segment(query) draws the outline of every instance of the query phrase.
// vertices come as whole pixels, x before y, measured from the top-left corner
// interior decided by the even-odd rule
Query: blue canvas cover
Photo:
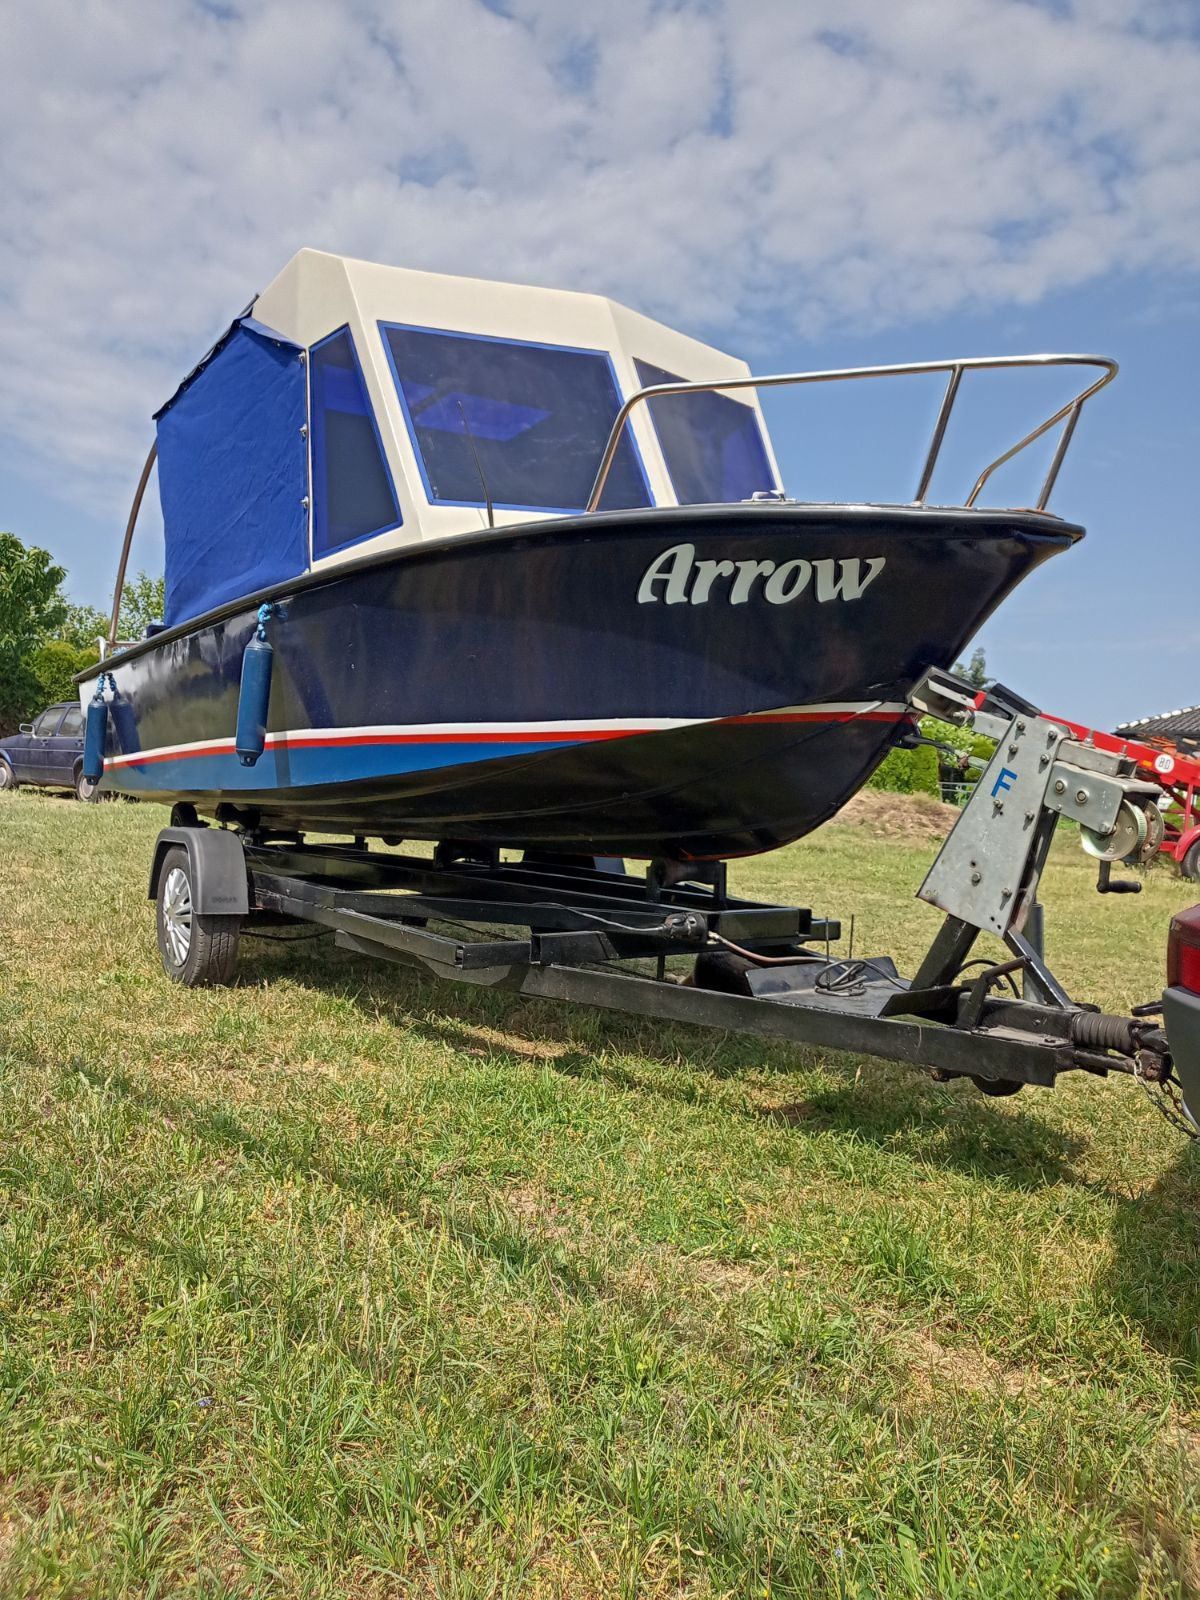
[[[220,605],[303,572],[308,566],[307,519],[306,375],[298,346],[245,316],[239,319],[157,415],[159,489],[164,524],[167,627],[176,625]]]

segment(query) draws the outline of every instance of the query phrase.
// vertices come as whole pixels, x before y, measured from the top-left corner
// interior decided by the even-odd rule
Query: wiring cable
[[[754,964],[763,966],[794,965],[804,962],[824,962],[826,958],[811,952],[800,952],[780,957],[767,956],[748,950],[716,932],[710,932],[709,936],[712,941],[726,948]]]
[[[958,977],[975,968],[988,967],[994,965],[988,957],[974,959],[958,969]],[[1014,997],[1019,998],[1019,993],[1013,972],[999,975],[1007,985]]]

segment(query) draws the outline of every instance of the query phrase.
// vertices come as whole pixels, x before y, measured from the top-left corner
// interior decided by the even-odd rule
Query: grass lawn
[[[1129,1080],[1072,1079],[1001,1102],[895,1067],[430,982],[314,943],[245,942],[238,988],[186,993],[161,976],[144,882],[159,809],[82,805],[25,792],[0,797],[0,1596],[379,1596],[1180,1596],[1200,1593],[1199,1161]],[[911,898],[932,851],[837,825],[771,859],[734,866],[734,886],[857,917],[856,950],[917,958],[937,919]],[[1167,917],[1196,890],[1157,870],[1140,899],[1096,897],[1090,864],[1065,840],[1046,877],[1049,957],[1078,994],[1121,1010],[1159,990]]]

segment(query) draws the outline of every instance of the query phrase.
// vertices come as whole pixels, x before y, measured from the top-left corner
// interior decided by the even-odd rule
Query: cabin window
[[[400,526],[402,519],[367,391],[348,328],[342,328],[312,348],[310,356],[313,496],[313,557],[317,558],[364,539]]]
[[[605,445],[621,402],[612,364],[607,353],[381,323],[381,328],[430,503],[482,507],[489,499],[497,509],[579,512],[586,506]],[[652,504],[633,435],[626,429],[614,460],[601,503],[601,509],[640,507]]]
[[[715,392],[698,391],[688,394],[646,401],[678,504],[732,503],[748,499],[757,491],[777,488],[755,409],[749,404]],[[635,366],[641,387],[683,381],[679,376],[637,359]]]

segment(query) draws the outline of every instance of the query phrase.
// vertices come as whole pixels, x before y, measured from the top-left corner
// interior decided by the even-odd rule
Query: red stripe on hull
[[[894,723],[912,718],[909,713],[889,710],[849,711],[806,711],[750,714],[679,725],[673,729],[634,727],[622,729],[426,732],[383,734],[352,734],[311,737],[268,736],[268,749],[280,750],[423,744],[570,744],[607,741],[658,732],[679,731],[689,726],[756,725],[820,723],[838,724],[855,721]],[[106,768],[141,767],[163,762],[234,753],[233,743],[229,740],[182,750],[151,752],[104,762]]]

